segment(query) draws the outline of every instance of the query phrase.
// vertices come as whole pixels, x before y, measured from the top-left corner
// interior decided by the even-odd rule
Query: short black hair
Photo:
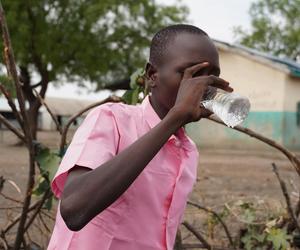
[[[164,28],[157,32],[154,36],[151,42],[150,51],[149,62],[154,65],[157,66],[162,62],[162,58],[163,58],[167,50],[167,48],[170,42],[173,41],[178,34],[186,33],[199,35],[204,36],[208,36],[206,32],[195,26],[186,24],[177,24],[175,25],[171,25]]]

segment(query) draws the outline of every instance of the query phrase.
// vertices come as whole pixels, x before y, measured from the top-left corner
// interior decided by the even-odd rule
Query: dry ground
[[[267,146],[258,150],[245,150],[242,144],[240,150],[222,149],[200,149],[200,157],[198,180],[190,199],[204,206],[209,207],[217,211],[221,210],[224,203],[231,203],[238,200],[257,200],[268,202],[274,208],[284,206],[284,200],[277,180],[271,168],[271,163],[275,162],[278,166],[283,179],[287,182],[292,199],[296,201],[296,196],[299,191],[299,179],[288,160],[279,152],[274,150]],[[8,132],[0,132],[0,175],[15,182],[20,188],[23,194],[25,191],[28,171],[27,164],[28,155],[25,147],[21,146],[16,146],[17,139]],[[8,201],[0,196],[0,228],[6,225],[8,219],[16,215],[17,209],[13,209],[7,210],[2,208],[10,206],[16,206],[16,203]],[[195,208],[188,206],[186,210],[185,218],[201,231],[205,231],[203,224],[205,221],[203,213],[199,213]],[[40,132],[38,136],[40,141],[53,148],[57,147],[59,143],[59,137],[56,132]],[[40,231],[34,226],[30,232],[30,238],[42,245],[46,248],[50,235],[46,230]],[[17,199],[21,199],[22,196],[9,184],[5,184],[3,191],[6,195],[12,196]],[[184,232],[183,235],[185,242],[194,242],[193,237]],[[53,226],[53,220],[45,218],[47,224],[51,232]],[[56,208],[55,203],[51,214],[55,218]]]

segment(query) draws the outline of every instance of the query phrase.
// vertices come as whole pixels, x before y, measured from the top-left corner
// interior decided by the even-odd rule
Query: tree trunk
[[[38,119],[39,109],[41,105],[38,100],[37,98],[34,102],[30,102],[30,106],[28,112],[29,119],[29,123],[31,130],[32,137],[35,141],[37,139],[38,123]]]

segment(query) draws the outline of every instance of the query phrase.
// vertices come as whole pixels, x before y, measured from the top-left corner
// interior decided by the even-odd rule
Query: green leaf
[[[53,196],[51,196],[51,197],[47,199],[43,206],[43,208],[46,208],[49,212],[51,210],[53,203]]]
[[[252,239],[252,235],[251,234],[247,234],[241,238],[241,240],[244,244],[244,246],[246,250],[250,250],[253,249],[254,245],[254,243]]]
[[[36,196],[39,196],[45,193],[49,187],[49,183],[48,180],[41,176],[38,181],[34,189],[33,188],[32,194]]]
[[[123,95],[122,98],[126,103],[127,104],[131,104],[132,100],[133,92],[135,91],[131,90],[127,90]]]
[[[255,220],[256,216],[255,213],[256,212],[251,209],[245,209],[244,212],[241,217],[242,217],[243,221],[245,221],[245,222],[250,224],[251,223]]]
[[[271,229],[270,229],[267,239],[268,241],[272,242],[274,249],[275,250],[283,250],[287,249],[290,245],[288,241],[292,239],[292,236],[287,234],[286,230],[285,229],[273,228]]]
[[[41,173],[41,174],[43,177],[48,179],[48,181],[51,181],[53,178],[57,170],[60,163],[61,159],[58,155],[58,154],[51,152],[49,148],[42,148],[38,153],[36,157],[36,162],[37,160]]]
[[[5,75],[0,75],[0,84],[2,84],[6,90],[7,90],[9,95],[13,98],[16,98],[16,93],[13,81],[14,80],[10,79],[12,78]],[[3,95],[1,91],[0,93],[0,96]]]
[[[138,84],[137,85],[137,80],[144,75],[144,69],[142,68],[138,68],[130,77],[130,88],[133,89],[137,88]]]
[[[288,57],[294,60],[300,61],[299,49],[300,39],[300,21],[299,17],[300,15],[299,0],[259,0],[252,3],[249,12],[251,19],[251,27],[250,31],[244,30],[239,26],[234,28],[234,32],[237,38],[236,42],[258,50],[267,52],[280,57]]]

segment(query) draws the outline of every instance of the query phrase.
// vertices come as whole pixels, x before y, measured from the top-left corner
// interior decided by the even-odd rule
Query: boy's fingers
[[[213,75],[209,75],[211,76],[208,76],[208,79],[207,84],[215,87],[220,88],[226,91],[230,92],[234,91],[232,90],[234,89],[229,86],[229,82],[228,82],[223,79]]]
[[[204,63],[200,63],[192,66],[185,69],[183,77],[183,79],[192,78],[193,75],[198,71],[203,68],[207,67],[210,64],[207,62],[202,62]]]

